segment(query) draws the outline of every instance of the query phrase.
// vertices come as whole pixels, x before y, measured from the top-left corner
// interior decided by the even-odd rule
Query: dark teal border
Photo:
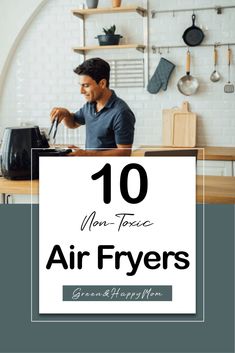
[[[205,322],[192,322],[188,323],[180,322],[145,322],[127,323],[123,322],[109,323],[104,322],[94,323],[69,323],[31,322],[31,282],[31,246],[30,205],[10,205],[0,207],[1,236],[0,241],[0,276],[1,280],[0,309],[0,352],[33,352],[64,352],[68,353],[75,352],[169,352],[208,353],[234,353],[234,205],[205,205],[205,268],[206,272],[205,281]]]

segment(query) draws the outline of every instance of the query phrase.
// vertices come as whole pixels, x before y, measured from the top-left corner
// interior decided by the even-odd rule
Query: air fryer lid
[[[42,135],[38,126],[29,126],[25,127],[9,127],[5,128],[4,134],[3,137],[3,143],[7,143],[7,142],[15,149],[26,149],[27,151],[29,148],[31,153],[31,148],[49,148],[49,145],[47,140],[46,140],[44,135]]]
[[[4,177],[11,179],[31,179],[31,148],[48,148],[49,146],[48,142],[45,137],[41,135],[40,131],[38,126],[33,126],[31,127],[9,127],[5,129],[3,137],[1,152],[1,161],[2,173]]]

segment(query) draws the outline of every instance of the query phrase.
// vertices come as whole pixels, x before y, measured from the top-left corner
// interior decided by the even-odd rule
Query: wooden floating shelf
[[[136,12],[142,16],[144,17],[147,13],[147,10],[141,7],[131,6],[124,6],[126,7],[108,8],[102,8],[82,9],[78,9],[72,10],[72,13],[76,16],[83,18],[84,16],[98,14],[118,13]]]
[[[74,51],[80,54],[84,54],[85,52],[93,50],[114,49],[135,49],[139,51],[144,52],[145,48],[145,45],[133,44],[127,44],[125,45],[115,45],[101,46],[97,45],[95,46],[77,47],[73,48]]]

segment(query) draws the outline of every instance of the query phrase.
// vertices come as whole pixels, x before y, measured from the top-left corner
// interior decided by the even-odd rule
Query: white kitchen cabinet
[[[204,160],[204,173],[203,170],[203,161],[198,159],[197,164],[197,175],[201,175],[222,176],[231,176],[235,175],[234,170],[235,166],[233,167],[234,162],[230,161],[225,161],[219,160],[221,161],[215,160]]]
[[[235,161],[233,161],[233,175],[231,176],[235,176]]]

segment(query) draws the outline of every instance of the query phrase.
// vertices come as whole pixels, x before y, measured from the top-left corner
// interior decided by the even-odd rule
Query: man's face
[[[81,75],[80,78],[80,90],[81,94],[83,94],[85,98],[88,102],[94,102],[102,98],[103,93],[104,91],[105,83],[104,81],[106,80],[102,80],[97,84],[95,80],[94,80],[89,76],[85,75]]]

